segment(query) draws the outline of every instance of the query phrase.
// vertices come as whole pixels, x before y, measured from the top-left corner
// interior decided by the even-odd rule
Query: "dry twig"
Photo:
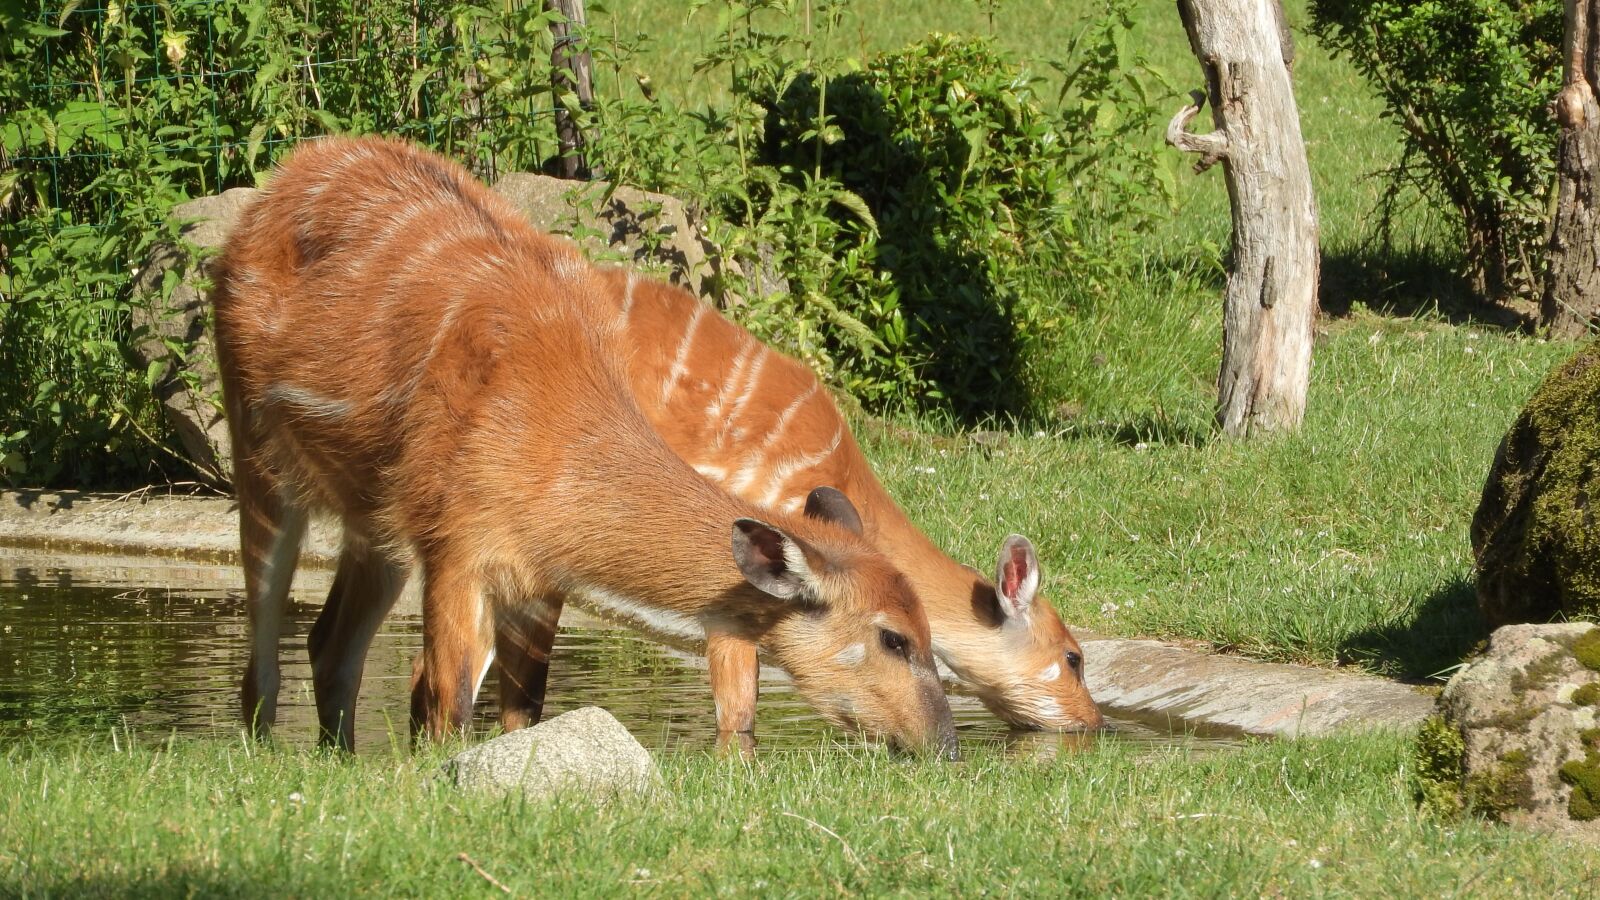
[[[506,894],[512,894],[511,889],[495,878],[465,852],[459,852],[457,856],[458,860],[469,865],[475,872],[491,884]]]

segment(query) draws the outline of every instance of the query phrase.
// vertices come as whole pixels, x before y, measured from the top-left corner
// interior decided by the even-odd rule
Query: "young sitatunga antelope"
[[[828,719],[902,746],[954,752],[954,729],[938,678],[925,613],[906,579],[867,542],[839,523],[846,509],[822,502],[812,518],[758,508],[712,483],[672,453],[640,410],[618,355],[618,321],[605,296],[615,279],[587,264],[567,242],[536,233],[512,208],[453,163],[404,143],[375,139],[327,139],[306,144],[290,157],[241,220],[223,251],[215,293],[217,339],[234,452],[252,644],[241,699],[246,720],[263,734],[274,720],[279,682],[278,647],[286,598],[307,516],[321,509],[341,519],[346,537],[329,606],[311,636],[314,685],[324,737],[348,747],[353,743],[353,708],[367,647],[415,561],[423,571],[424,650],[412,697],[413,725],[433,738],[464,727],[496,643],[527,649],[522,637],[553,627],[564,597],[575,599],[716,652],[726,642],[759,647],[794,677],[797,689]]]
[[[666,443],[695,469],[752,504],[793,513],[803,508],[814,485],[840,488],[859,511],[856,527],[906,574],[927,611],[936,656],[999,717],[1020,727],[1070,730],[1099,728],[1104,722],[1084,683],[1082,649],[1050,604],[1037,598],[1041,572],[1032,543],[1015,534],[1003,540],[993,581],[944,554],[908,518],[880,484],[834,403],[809,368],[770,348],[684,290],[613,268],[605,273],[606,288],[600,294],[622,335],[634,397]],[[758,653],[750,643],[727,637],[714,646],[713,677],[724,686],[718,697],[740,699],[718,707],[723,732],[749,732],[753,725]],[[502,719],[512,726],[536,719],[543,698],[517,685],[539,685],[551,633],[529,653],[508,649],[498,658],[504,686]]]

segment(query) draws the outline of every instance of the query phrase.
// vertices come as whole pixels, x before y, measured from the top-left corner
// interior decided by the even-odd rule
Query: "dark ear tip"
[[[804,513],[807,517],[837,524],[858,535],[863,534],[863,525],[859,514],[852,503],[844,493],[830,486],[818,486],[808,493]]]

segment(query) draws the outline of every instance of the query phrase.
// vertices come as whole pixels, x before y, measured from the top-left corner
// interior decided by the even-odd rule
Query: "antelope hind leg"
[[[373,549],[347,547],[342,551],[328,600],[310,634],[309,645],[319,723],[319,743],[347,750],[354,749],[354,714],[366,657],[373,638],[403,589],[408,575],[408,567]]]

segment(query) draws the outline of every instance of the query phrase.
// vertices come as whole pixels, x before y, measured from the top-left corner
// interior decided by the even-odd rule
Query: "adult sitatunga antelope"
[[[862,533],[905,573],[928,613],[936,656],[998,716],[1019,727],[1070,730],[1099,728],[1104,722],[1084,683],[1082,649],[1050,604],[1039,598],[1040,568],[1032,543],[1016,534],[1002,541],[993,581],[948,557],[913,524],[878,481],[839,410],[809,368],[768,347],[685,290],[611,268],[601,295],[623,338],[634,398],[668,445],[697,470],[750,503],[791,513],[819,506],[829,491],[811,492],[813,485],[835,485],[845,496],[831,495],[855,531]],[[756,646],[731,634],[713,640],[708,655],[719,698],[718,714],[721,739],[753,733],[758,667]],[[507,641],[500,656],[502,719],[510,728],[538,720],[552,630],[540,628]]]
[[[260,734],[275,720],[283,610],[308,515],[321,509],[339,517],[346,536],[328,606],[309,641],[318,713],[325,739],[351,746],[355,698],[368,645],[415,562],[424,571],[422,665],[412,693],[413,726],[434,738],[465,727],[500,630],[510,638],[554,628],[563,597],[571,597],[687,640],[758,646],[793,676],[798,690],[828,719],[907,748],[935,747],[954,755],[954,729],[934,664],[927,619],[908,581],[869,543],[846,527],[852,511],[823,491],[811,518],[758,508],[709,481],[670,450],[638,407],[616,344],[619,321],[604,299],[615,278],[588,265],[568,242],[541,234],[458,165],[405,143],[376,139],[324,139],[294,151],[241,219],[220,257],[215,294],[217,340],[234,453],[252,648],[242,690],[243,715]]]

